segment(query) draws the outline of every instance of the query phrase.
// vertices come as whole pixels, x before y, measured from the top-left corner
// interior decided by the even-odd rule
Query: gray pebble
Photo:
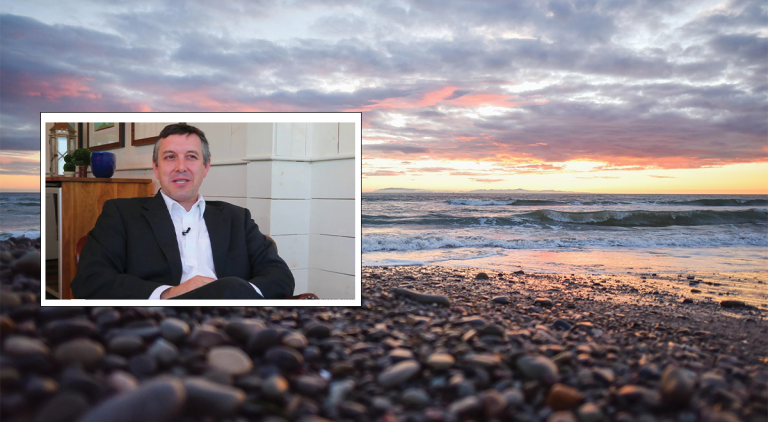
[[[13,262],[12,267],[15,271],[31,277],[40,277],[41,259],[41,254],[37,251],[29,251],[20,258]]]
[[[263,392],[268,396],[272,397],[276,397],[280,396],[284,394],[288,391],[289,385],[287,381],[280,374],[276,374],[271,376],[264,380],[261,387]]]
[[[387,368],[378,375],[377,379],[380,384],[386,387],[390,387],[402,384],[403,383],[418,373],[420,369],[420,366],[418,362],[414,360],[406,360]]]
[[[220,346],[212,349],[208,354],[208,362],[211,367],[218,369],[230,375],[235,376],[243,375],[249,373],[253,367],[253,363],[250,357],[239,348],[231,346]]]
[[[99,343],[89,339],[82,338],[69,341],[58,346],[54,352],[54,356],[57,362],[64,364],[78,363],[87,368],[93,367],[101,361],[105,354],[103,346]]]
[[[164,338],[159,338],[148,348],[147,353],[155,359],[160,366],[168,366],[174,363],[178,359],[179,351],[177,347],[172,343]]]
[[[123,394],[119,394],[101,403],[86,414],[79,422],[130,422],[134,421],[151,422],[162,422],[175,420],[182,410],[187,399],[187,395],[181,381],[175,378],[165,377],[142,384],[139,388]]]
[[[70,422],[75,420],[88,410],[89,404],[85,396],[76,391],[63,391],[50,399],[42,405],[36,413],[35,418],[35,422]]]
[[[559,377],[559,372],[557,367],[548,357],[529,355],[518,358],[517,365],[522,372],[528,378],[540,380],[550,383],[556,382]]]
[[[31,355],[44,357],[50,355],[50,350],[44,342],[38,339],[22,336],[15,335],[7,338],[3,345],[3,352],[11,356],[27,356]]]
[[[144,348],[144,341],[140,336],[133,334],[129,335],[120,335],[113,338],[109,341],[107,348],[111,354],[112,353],[126,356],[135,354],[142,351]]]
[[[411,300],[422,303],[434,303],[440,305],[446,306],[450,306],[450,302],[448,298],[444,295],[432,294],[427,294],[419,293],[406,289],[400,288],[396,288],[392,290],[392,294],[400,296],[405,297]]]
[[[439,371],[446,370],[453,366],[455,362],[455,359],[452,355],[444,353],[434,353],[429,355],[427,359],[426,364],[433,369]]]
[[[276,346],[271,348],[266,352],[265,357],[267,361],[287,371],[294,371],[300,369],[303,364],[303,357],[299,352],[294,349],[282,346]]]
[[[167,318],[160,323],[160,328],[162,336],[169,341],[175,343],[181,342],[190,332],[190,328],[187,323],[179,319],[170,317],[172,318]]]
[[[202,378],[194,377],[188,377],[183,380],[183,385],[186,390],[188,398],[187,413],[195,415],[203,416],[224,417],[233,415],[241,407],[245,400],[246,396],[244,392],[237,388],[212,382]]]

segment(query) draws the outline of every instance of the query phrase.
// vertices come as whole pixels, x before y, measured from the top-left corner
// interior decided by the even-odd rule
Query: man
[[[125,299],[237,299],[280,298],[293,294],[294,280],[289,268],[277,254],[276,247],[259,231],[248,210],[221,201],[205,201],[198,191],[210,167],[210,149],[204,133],[197,128],[184,124],[174,124],[165,127],[156,141],[153,156],[153,169],[162,189],[153,197],[113,199],[105,202],[102,212],[82,251],[77,273],[71,284],[74,298]]]

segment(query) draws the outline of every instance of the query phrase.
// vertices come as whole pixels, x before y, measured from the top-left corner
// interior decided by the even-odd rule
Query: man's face
[[[175,134],[161,140],[158,155],[158,163],[153,165],[154,172],[164,193],[178,202],[188,210],[197,200],[199,187],[209,171],[210,163],[203,165],[202,143],[196,134]]]

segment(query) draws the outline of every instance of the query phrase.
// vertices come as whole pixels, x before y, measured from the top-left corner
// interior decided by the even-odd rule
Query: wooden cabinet
[[[60,183],[61,189],[61,218],[59,224],[60,254],[59,259],[61,295],[63,299],[72,299],[70,284],[76,273],[75,251],[78,239],[86,235],[93,228],[105,202],[110,199],[117,198],[143,197],[150,196],[151,179],[87,178],[65,177],[47,177],[46,182]]]

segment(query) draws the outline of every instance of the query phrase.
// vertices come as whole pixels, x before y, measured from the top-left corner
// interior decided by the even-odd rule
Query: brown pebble
[[[554,410],[566,410],[574,408],[580,404],[584,399],[584,394],[578,390],[566,385],[558,383],[551,387],[546,399],[546,404]]]

